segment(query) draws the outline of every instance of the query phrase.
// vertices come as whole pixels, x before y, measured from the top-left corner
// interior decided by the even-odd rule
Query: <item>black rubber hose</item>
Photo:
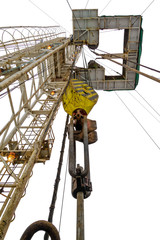
[[[21,240],[30,240],[36,232],[40,231],[41,230],[42,230],[48,233],[48,234],[51,238],[51,240],[60,240],[60,237],[58,232],[55,226],[51,223],[47,221],[42,220],[38,220],[40,221],[37,221],[31,224],[25,231],[20,239]]]

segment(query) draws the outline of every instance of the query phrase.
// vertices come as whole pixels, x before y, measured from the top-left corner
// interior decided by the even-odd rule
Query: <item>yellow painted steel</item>
[[[72,116],[73,111],[79,108],[81,108],[85,110],[87,114],[88,114],[96,103],[98,99],[98,95],[94,90],[93,88],[89,86],[86,82],[78,80],[79,79],[71,79],[69,84],[63,96],[62,100],[64,109],[68,114]]]

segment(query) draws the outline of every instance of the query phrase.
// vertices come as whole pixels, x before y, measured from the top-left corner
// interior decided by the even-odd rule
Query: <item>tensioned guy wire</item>
[[[155,110],[155,109],[143,96],[139,93],[137,89],[133,90],[143,99],[154,112],[160,117],[160,112],[159,114],[157,110]],[[95,61],[97,62],[105,67],[105,70],[107,68],[111,70],[117,74],[120,75],[122,74],[109,67],[105,64],[103,64],[93,57],[89,52],[90,51],[85,50],[87,51],[89,55],[87,55],[93,59],[93,60],[97,60]]]
[[[135,89],[135,90],[140,97],[145,101],[156,114],[160,117],[160,113],[157,112],[159,111],[156,111],[153,107],[141,94]]]
[[[101,14],[107,7],[111,2],[113,0],[110,0],[107,4],[101,11],[99,14]]]
[[[153,143],[154,143],[156,147],[160,150],[160,147],[151,136],[140,122],[133,113],[130,109],[118,94],[119,93],[115,92],[116,95],[123,104],[127,109],[133,117],[138,123],[144,131],[148,136]]]
[[[146,9],[150,9],[149,8],[155,0],[151,1],[153,2],[149,2],[151,3],[145,8],[141,14],[142,15],[148,10]],[[133,27],[134,23],[135,24],[138,19],[138,17],[133,23],[131,26]]]
[[[151,3],[145,8],[141,14],[142,15],[146,12],[148,8],[152,5],[155,0],[151,1],[153,2],[149,2]]]
[[[47,13],[38,6],[33,2],[31,0],[27,0],[42,12],[47,16],[53,21],[57,24],[61,26],[62,28],[66,30],[66,33],[67,31],[70,35],[71,34],[70,31],[69,31],[62,26],[54,19]]]
[[[156,121],[160,123],[160,120],[155,117],[142,103],[130,92],[128,92],[132,97],[133,98],[147,111]]]
[[[69,153],[68,151],[68,155],[66,163],[65,175],[64,179],[63,192],[62,197],[61,210],[60,214],[59,227],[59,231],[60,233],[62,218],[63,209],[64,201],[65,194],[66,184],[67,176],[68,170],[67,172],[68,168],[69,157]]]
[[[127,61],[135,64],[139,66],[143,67],[152,71],[156,71],[154,72],[160,73],[160,71],[156,69],[152,68],[142,64],[132,61],[128,59],[127,60]],[[113,56],[117,57],[121,59],[126,60],[126,58],[125,57],[121,57],[115,54],[112,54],[108,52],[98,49],[97,50],[99,51],[107,54],[111,54]]]
[[[81,30],[81,28],[77,19],[74,13],[73,11],[73,13],[74,17],[77,23],[80,30]],[[68,0],[66,0],[67,3],[71,11],[72,11],[72,8]]]
[[[89,2],[89,0],[87,0],[87,2],[85,6],[85,10],[86,9]]]

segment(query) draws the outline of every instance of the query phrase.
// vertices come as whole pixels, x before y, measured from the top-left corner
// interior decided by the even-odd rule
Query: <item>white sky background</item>
[[[85,239],[130,240],[160,240],[160,152],[158,148],[150,139],[113,92],[106,92],[100,91],[98,102],[89,115],[89,118],[97,121],[98,142],[90,147],[91,178],[93,186],[93,191],[90,197],[85,200]],[[44,165],[36,165],[33,172],[33,176],[30,180],[26,195],[21,201],[17,209],[15,221],[10,225],[9,230],[6,236],[6,240],[18,240],[24,231],[32,222],[42,219],[47,220],[59,155],[66,113],[61,108],[53,126],[56,139],[53,149],[51,160]],[[27,0],[6,0],[1,2],[1,12],[0,21],[1,26],[28,25],[40,25],[42,26],[55,25],[52,19],[41,12]],[[160,9],[160,0],[155,0],[151,6],[143,13],[143,22],[142,26],[144,30],[141,63],[159,70],[160,66],[159,56],[160,54],[159,35]],[[153,118],[128,92],[123,91],[118,93],[133,112],[138,119],[159,146],[160,146],[160,126],[159,124],[160,118],[139,96],[135,90],[131,92],[157,119]],[[68,174],[67,181],[63,213],[60,235],[62,240],[76,240],[76,200],[71,197],[71,179]],[[43,1],[33,0],[37,5],[70,32],[72,32],[71,10],[65,0],[52,1],[48,0]],[[102,13],[104,15],[141,15],[152,0],[112,0],[108,6]],[[160,84],[146,78],[140,76],[139,84],[136,90],[160,113]],[[64,163],[57,203],[54,218],[54,224],[58,229],[59,225],[60,208],[65,168],[66,163]],[[90,0],[88,4],[87,8],[99,8],[99,14],[106,5],[108,1],[101,0],[97,1]],[[118,35],[112,39],[108,39],[107,32],[101,36],[106,39],[104,47],[106,51],[114,53],[110,48],[111,42],[116,39],[115,46],[119,45]],[[71,7],[74,9],[78,8],[85,9],[86,0],[77,1],[75,0],[70,0]],[[37,233],[32,239],[37,240],[43,239],[41,233]],[[142,69],[152,75],[159,77],[159,74]],[[78,155],[76,160],[80,161]],[[64,161],[66,162],[67,154]]]

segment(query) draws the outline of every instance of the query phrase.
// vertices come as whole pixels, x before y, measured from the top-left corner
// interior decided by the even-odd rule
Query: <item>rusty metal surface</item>
[[[72,177],[76,177],[77,176],[76,169],[76,149],[75,145],[74,132],[73,121],[72,118],[70,123],[69,130],[69,164],[69,172]],[[89,158],[88,141],[88,133],[87,124],[87,120],[86,116],[84,116],[84,120],[83,133],[84,134],[83,138],[84,150],[84,169],[81,174],[82,177],[84,177],[88,174],[89,170]]]
[[[56,228],[53,224],[43,220],[39,220],[41,221],[37,221],[31,224],[25,231],[20,239],[21,240],[28,240],[32,239],[33,235],[37,232],[41,230],[46,231],[49,235],[51,238],[51,240],[60,240],[60,237],[58,232]]]
[[[77,196],[78,192],[83,192],[84,196],[84,199],[88,198],[91,194],[92,188],[92,184],[90,180],[90,170],[87,175],[88,176],[82,177],[81,176],[81,172],[83,169],[82,167],[78,165],[76,169],[77,171],[77,177],[75,178],[72,177],[72,196],[77,199]]]
[[[77,195],[77,231],[76,240],[84,240],[84,196],[83,192],[78,192]]]
[[[8,96],[8,100],[4,99],[6,108],[4,112],[3,97],[1,100],[1,111],[3,111],[3,118],[1,118],[2,125],[0,131],[0,199],[0,239],[4,239],[6,233],[13,215],[22,196],[26,188],[26,184],[21,184],[23,181],[23,172],[28,171],[28,167],[32,158],[32,154],[36,146],[37,151],[34,157],[32,167],[33,169],[34,163],[43,162],[49,160],[54,140],[54,135],[52,125],[58,111],[62,96],[69,80],[71,71],[70,68],[75,62],[77,58],[76,56],[73,63],[72,56],[75,50],[75,46],[69,44],[71,40],[67,39],[63,40],[58,38],[53,40],[54,45],[52,49],[46,49],[48,41],[44,47],[44,41],[41,47],[38,45],[39,52],[36,44],[34,47],[37,57],[33,56],[27,56],[27,62],[23,61],[22,64],[21,69],[17,69],[17,72],[7,70],[6,75],[0,75],[1,86],[1,90],[5,87],[1,94],[2,97]],[[21,65],[21,61],[19,64],[18,54],[14,60],[14,64]],[[15,155],[15,157],[11,163],[8,157],[11,153]],[[3,62],[3,69],[9,63]],[[15,204],[10,204],[11,201],[16,198]],[[27,174],[29,180],[31,175],[29,171]],[[10,68],[13,68],[11,61]]]
[[[88,69],[87,78],[86,75],[86,71],[80,74],[82,78],[84,77],[91,80],[91,85],[94,89],[101,90],[128,90],[135,89],[138,83],[138,73],[131,70],[133,69],[138,70],[138,66],[137,63],[139,63],[141,53],[142,37],[142,16],[138,15],[110,16],[98,16],[98,12],[97,9],[77,9],[72,11],[73,13],[73,43],[81,45],[86,44],[90,48],[94,49],[98,48],[99,40],[99,30],[111,29],[114,30],[124,30],[123,39],[123,47],[122,45],[123,52],[117,53],[110,53],[106,52],[107,56],[107,59],[111,60],[116,57],[122,59],[123,63],[129,68],[123,66],[119,74],[109,75],[104,76],[104,70],[102,67],[98,69],[90,68]]]
[[[83,129],[84,125],[84,117],[88,115],[87,114],[84,109],[79,108],[74,111],[72,115],[73,116],[73,120],[74,128],[77,130],[74,130],[74,138],[76,141],[83,142],[84,140],[84,133]],[[95,130],[97,129],[97,125],[95,120],[93,120],[87,119],[87,123],[88,139],[88,144],[91,144],[96,142],[97,140],[97,134]]]

